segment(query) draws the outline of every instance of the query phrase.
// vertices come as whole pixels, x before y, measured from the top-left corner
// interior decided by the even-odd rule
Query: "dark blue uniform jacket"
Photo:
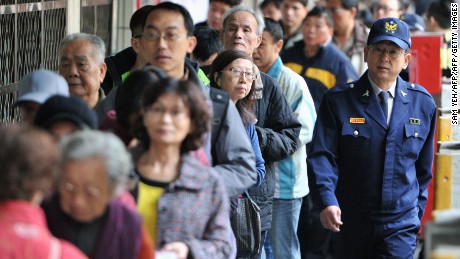
[[[423,214],[427,198],[427,187],[432,177],[432,164],[434,153],[434,136],[436,120],[436,108],[433,98],[423,87],[403,81],[399,76],[397,80],[391,123],[387,125],[377,97],[374,93],[366,72],[359,80],[332,88],[326,93],[320,107],[312,141],[311,152],[308,159],[312,167],[314,181],[313,186],[319,193],[321,209],[333,205],[340,206],[343,213],[364,213],[378,222],[399,219],[417,207],[419,219]]]

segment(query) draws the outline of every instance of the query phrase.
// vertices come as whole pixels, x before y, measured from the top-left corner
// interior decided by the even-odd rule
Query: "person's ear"
[[[366,46],[364,48],[364,57],[363,58],[365,63],[367,63],[367,59],[369,52],[368,53],[369,49],[369,48],[370,47]]]
[[[357,10],[355,7],[353,7],[349,10],[354,18],[355,17],[356,17],[358,11]]]
[[[197,44],[197,40],[195,36],[189,36],[188,38],[188,42],[187,53],[192,53],[195,48]]]
[[[100,66],[100,82],[101,84],[104,80],[107,70],[107,65],[104,63],[103,62]]]
[[[411,54],[409,53],[404,55],[405,63],[404,63],[402,68],[405,69],[407,68],[411,59]]]
[[[221,43],[224,44],[224,33],[223,28],[219,33],[219,38]]]
[[[137,54],[139,49],[139,44],[138,39],[137,39],[133,37],[131,39],[131,45],[133,49]]]
[[[213,76],[214,76],[214,80],[216,83],[216,85],[220,87],[220,74],[219,72],[215,72]]]
[[[276,44],[276,48],[275,48],[277,53],[281,53],[280,52],[284,44],[284,41],[281,39],[277,41]]]
[[[259,47],[260,43],[261,45],[262,39],[262,35],[258,35],[257,38],[256,44],[255,48]]]

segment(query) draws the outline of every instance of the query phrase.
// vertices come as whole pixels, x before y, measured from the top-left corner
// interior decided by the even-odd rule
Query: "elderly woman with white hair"
[[[91,258],[152,258],[154,253],[151,240],[143,227],[141,217],[133,210],[114,199],[124,190],[132,166],[131,158],[124,145],[119,139],[112,134],[89,130],[84,130],[63,138],[61,143],[60,172],[57,193],[42,205],[45,211],[49,228],[54,235],[67,240],[73,243]]]

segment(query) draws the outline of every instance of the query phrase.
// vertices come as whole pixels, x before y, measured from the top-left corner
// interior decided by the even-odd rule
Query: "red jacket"
[[[66,241],[60,240],[52,236],[47,227],[44,214],[41,208],[26,201],[16,200],[12,201],[0,202],[0,258],[5,259],[25,259],[32,258],[36,259],[47,258],[59,258],[74,259],[87,258],[83,253],[74,246]]]

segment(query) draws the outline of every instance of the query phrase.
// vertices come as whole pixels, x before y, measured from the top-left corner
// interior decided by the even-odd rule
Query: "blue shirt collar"
[[[268,75],[275,79],[278,78],[279,74],[280,74],[283,67],[283,63],[280,57],[278,57],[274,63],[267,72]]]

